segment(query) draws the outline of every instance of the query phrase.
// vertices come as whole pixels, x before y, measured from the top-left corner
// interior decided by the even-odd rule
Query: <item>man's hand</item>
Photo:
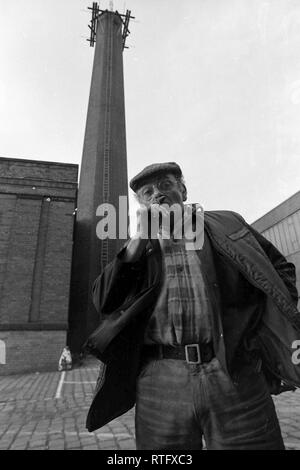
[[[127,246],[125,254],[123,258],[125,262],[136,262],[141,256],[146,246],[148,239],[148,216],[149,210],[144,204],[138,208],[137,213],[137,232],[130,240]]]
[[[124,258],[124,262],[134,262],[138,260],[141,256],[146,246],[147,242],[150,238],[158,238],[158,233],[161,225],[160,218],[164,221],[164,216],[166,216],[168,212],[166,208],[158,204],[153,204],[150,206],[142,205],[138,208],[137,213],[137,232],[130,240],[127,246],[126,251]]]

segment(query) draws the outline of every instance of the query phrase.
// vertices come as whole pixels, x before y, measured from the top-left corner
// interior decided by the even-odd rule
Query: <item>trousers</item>
[[[207,450],[284,450],[284,445],[279,424],[274,405],[263,373],[255,371],[253,367],[246,365],[240,372],[234,384],[231,379],[222,369],[217,358],[213,358],[209,363],[197,364],[189,364],[183,360],[166,359],[150,360],[142,368],[138,378],[135,422],[137,450],[202,450],[204,439]]]

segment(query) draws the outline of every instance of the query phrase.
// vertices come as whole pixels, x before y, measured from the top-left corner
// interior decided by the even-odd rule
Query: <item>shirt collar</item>
[[[169,244],[178,246],[184,246],[186,250],[198,250],[202,249],[204,241],[204,211],[201,205],[197,203],[191,204],[185,204],[184,207],[183,223],[184,227],[184,232],[182,235],[182,225],[181,221],[175,225],[172,238],[165,238],[163,233],[159,233],[159,240],[161,248]]]

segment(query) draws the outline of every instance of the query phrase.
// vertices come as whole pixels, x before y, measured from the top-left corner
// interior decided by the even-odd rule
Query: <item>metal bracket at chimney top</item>
[[[93,2],[92,7],[87,8],[92,11],[92,17],[89,25],[88,26],[90,30],[90,38],[86,40],[89,42],[91,47],[93,47],[96,41],[96,37],[97,27],[99,16],[109,10],[101,10],[97,2]],[[126,39],[130,33],[128,28],[130,19],[135,19],[135,17],[131,16],[131,10],[126,10],[126,14],[120,14],[117,10],[113,13],[120,17],[123,25],[122,32],[122,39],[123,49],[129,47],[126,44]]]

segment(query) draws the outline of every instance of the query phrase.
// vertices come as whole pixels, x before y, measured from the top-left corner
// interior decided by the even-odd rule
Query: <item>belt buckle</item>
[[[185,345],[185,358],[187,363],[190,364],[199,364],[201,363],[201,359],[200,350],[199,344],[187,344],[189,345]],[[189,360],[188,348],[192,348],[192,347],[196,348],[197,354],[197,361],[193,361]]]

